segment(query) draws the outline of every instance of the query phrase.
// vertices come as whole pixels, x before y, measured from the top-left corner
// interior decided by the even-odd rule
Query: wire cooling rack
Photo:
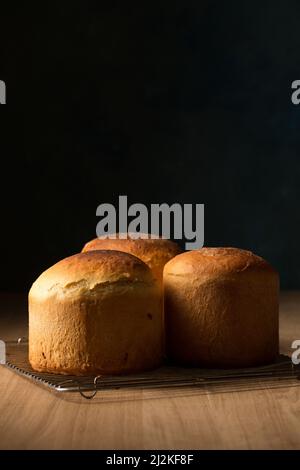
[[[79,392],[84,398],[91,399],[100,391],[136,388],[145,389],[158,389],[176,387],[197,387],[200,393],[233,391],[259,389],[283,387],[300,385],[300,366],[294,365],[288,356],[280,355],[274,364],[252,368],[236,369],[213,369],[181,368],[168,365],[147,373],[124,376],[76,376],[34,372],[28,361],[28,343],[26,339],[20,340],[6,343],[6,366],[18,374],[57,392]]]

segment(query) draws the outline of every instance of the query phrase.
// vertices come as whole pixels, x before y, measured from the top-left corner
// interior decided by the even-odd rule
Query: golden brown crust
[[[129,238],[123,239],[119,239],[119,233],[114,235],[118,238],[113,239],[101,238],[96,238],[85,244],[83,248],[82,252],[87,252],[93,250],[117,250],[129,253],[137,257],[146,263],[152,271],[155,278],[160,282],[162,282],[163,267],[170,259],[182,252],[179,246],[174,242],[166,239],[160,238],[151,239],[149,238],[133,239],[128,235]]]
[[[271,362],[277,358],[279,348],[278,307],[279,277],[275,270],[263,259],[247,251],[230,248],[206,248],[198,251],[185,253],[176,257],[165,266],[164,276],[165,305],[167,348],[169,355],[178,362],[185,364],[208,367],[238,367],[251,366]]]
[[[107,250],[78,254],[61,261],[43,273],[32,286],[29,296],[29,360],[34,370],[81,375],[94,373],[105,374],[123,374],[151,369],[160,365],[163,353],[163,325],[160,290],[148,266],[137,258],[127,253]]]
[[[65,294],[69,293],[73,295],[78,291],[79,293],[90,292],[98,286],[104,283],[125,282],[132,282],[136,280],[140,282],[154,282],[151,273],[145,264],[135,256],[120,251],[102,250],[76,254],[60,261],[42,273],[32,286],[29,295],[31,297],[48,295],[57,292]]]
[[[208,276],[217,275],[215,276],[244,272],[266,270],[275,272],[272,266],[262,258],[249,251],[230,247],[224,248],[205,248],[184,253],[170,260],[165,267],[165,274],[170,273],[180,275],[187,275],[192,274],[193,276],[200,275]]]

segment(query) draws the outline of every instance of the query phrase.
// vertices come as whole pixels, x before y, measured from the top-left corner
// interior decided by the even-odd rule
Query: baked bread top
[[[40,298],[51,295],[60,294],[66,295],[69,293],[73,295],[87,293],[93,293],[97,287],[118,282],[135,283],[133,282],[154,283],[153,275],[147,265],[138,258],[130,254],[121,251],[101,250],[76,254],[60,261],[42,273],[33,284],[29,293],[30,297]]]
[[[129,238],[119,238],[121,234],[115,234],[116,238],[112,239],[102,238],[102,237],[94,239],[84,245],[82,252],[86,252],[92,250],[120,250],[131,254],[139,258],[149,266],[153,272],[154,276],[158,279],[162,279],[162,269],[165,263],[175,256],[182,252],[179,246],[174,242],[167,239],[156,237],[158,238],[144,238],[138,239],[130,238],[130,234],[124,234]]]
[[[172,275],[208,276],[210,277],[234,274],[244,272],[244,273],[265,272],[267,271],[276,275],[278,274],[271,265],[262,258],[249,251],[230,247],[225,248],[204,248],[180,254],[171,260],[165,265],[164,272],[165,275],[171,274]]]

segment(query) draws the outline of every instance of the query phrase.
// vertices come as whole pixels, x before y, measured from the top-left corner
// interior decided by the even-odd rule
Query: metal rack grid
[[[85,398],[90,399],[94,397],[98,391],[136,388],[145,389],[158,389],[176,387],[195,387],[205,393],[212,391],[220,392],[272,388],[300,385],[300,366],[293,365],[289,357],[281,355],[276,363],[269,365],[252,368],[238,369],[212,369],[182,368],[166,365],[156,370],[147,373],[124,376],[75,376],[35,372],[31,367],[28,361],[28,342],[19,340],[6,343],[6,366],[18,374],[57,392],[78,392]]]

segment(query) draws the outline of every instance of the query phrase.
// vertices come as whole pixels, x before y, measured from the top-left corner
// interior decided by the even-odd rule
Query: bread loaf
[[[263,259],[248,251],[232,248],[205,248],[180,254],[168,262],[164,269],[165,315],[167,352],[170,357],[181,364],[204,367],[237,367],[252,366],[272,362],[277,358],[279,350],[278,303],[279,281],[277,272]]]
[[[163,352],[163,329],[160,299],[160,290],[148,266],[139,259],[127,253],[115,251],[93,251],[74,255],[59,262],[43,273],[34,283],[29,294],[29,359],[33,369],[39,371],[81,375],[93,373],[106,374],[120,374],[148,370],[160,365]]]

